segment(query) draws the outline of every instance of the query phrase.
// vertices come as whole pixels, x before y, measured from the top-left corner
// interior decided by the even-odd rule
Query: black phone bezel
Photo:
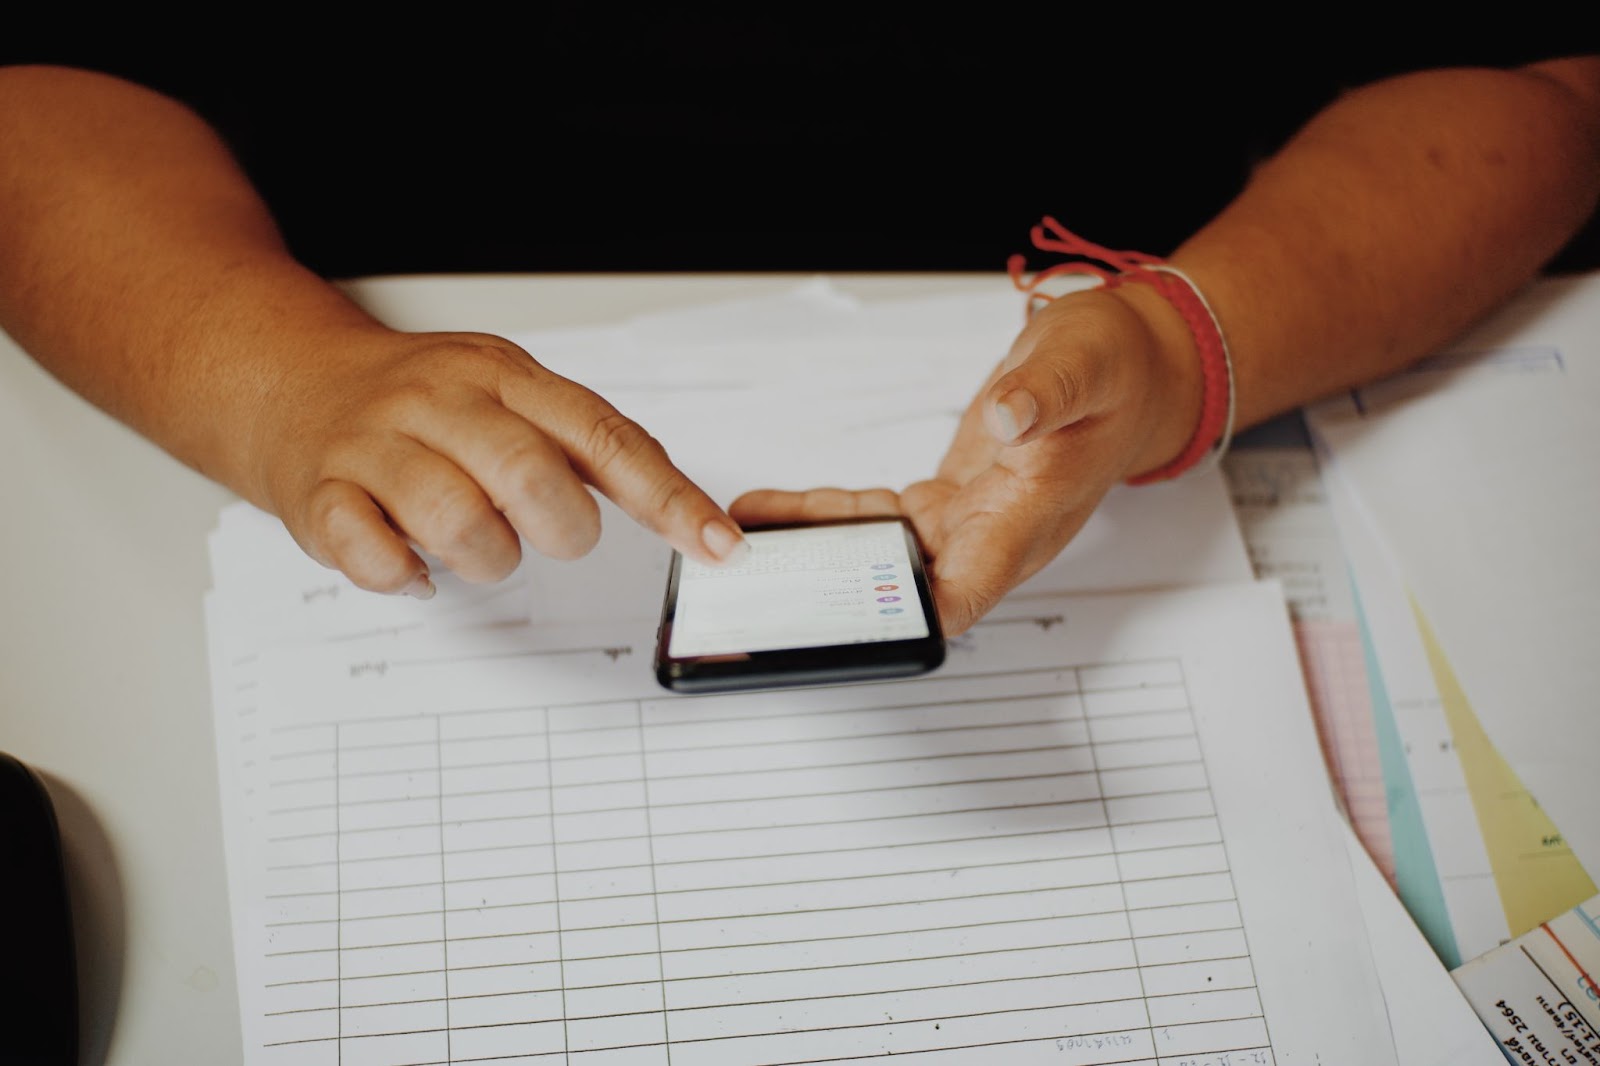
[[[929,635],[915,639],[792,648],[742,653],[736,658],[723,655],[673,658],[668,653],[676,609],[682,554],[673,552],[657,637],[654,664],[657,682],[670,691],[688,693],[724,692],[863,682],[916,676],[936,669],[945,660],[945,641],[934,604],[920,544],[909,521],[902,516],[880,515],[813,521],[778,523],[745,527],[748,532],[898,521],[905,536],[916,593],[929,626]]]

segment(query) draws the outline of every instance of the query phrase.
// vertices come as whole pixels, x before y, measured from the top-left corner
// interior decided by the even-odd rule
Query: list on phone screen
[[[748,532],[751,552],[739,566],[715,569],[683,558],[668,654],[674,658],[922,638],[929,635],[929,626],[921,606],[903,525],[895,520]]]

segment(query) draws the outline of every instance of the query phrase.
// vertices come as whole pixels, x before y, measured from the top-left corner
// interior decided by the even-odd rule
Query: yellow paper
[[[1598,890],[1544,810],[1487,737],[1426,617],[1413,598],[1411,603],[1482,834],[1512,937],[1517,937],[1594,896]]]

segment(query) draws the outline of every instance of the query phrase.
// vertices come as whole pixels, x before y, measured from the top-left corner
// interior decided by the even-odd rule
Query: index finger
[[[654,532],[686,556],[711,565],[727,562],[749,550],[738,524],[671,461],[660,442],[592,390],[541,369],[543,380],[531,377],[525,392],[520,386],[507,400],[515,409],[536,412],[535,422],[561,446],[578,476],[608,497],[639,524]]]

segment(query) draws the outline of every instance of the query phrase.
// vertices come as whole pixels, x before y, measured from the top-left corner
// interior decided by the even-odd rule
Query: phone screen
[[[752,550],[746,561],[734,567],[720,569],[685,560],[680,570],[675,622],[668,651],[674,658],[922,638],[931,632],[915,583],[915,573],[901,522],[887,520],[859,524],[814,526],[750,532],[746,535]]]
[[[942,658],[942,636],[932,612],[926,577],[911,528],[899,518],[848,521],[746,531],[751,552],[743,562],[730,567],[709,567],[676,555],[665,614],[658,668],[665,664],[669,688],[709,682],[734,687],[747,680],[781,684],[803,675],[814,680],[902,675],[927,669]]]

